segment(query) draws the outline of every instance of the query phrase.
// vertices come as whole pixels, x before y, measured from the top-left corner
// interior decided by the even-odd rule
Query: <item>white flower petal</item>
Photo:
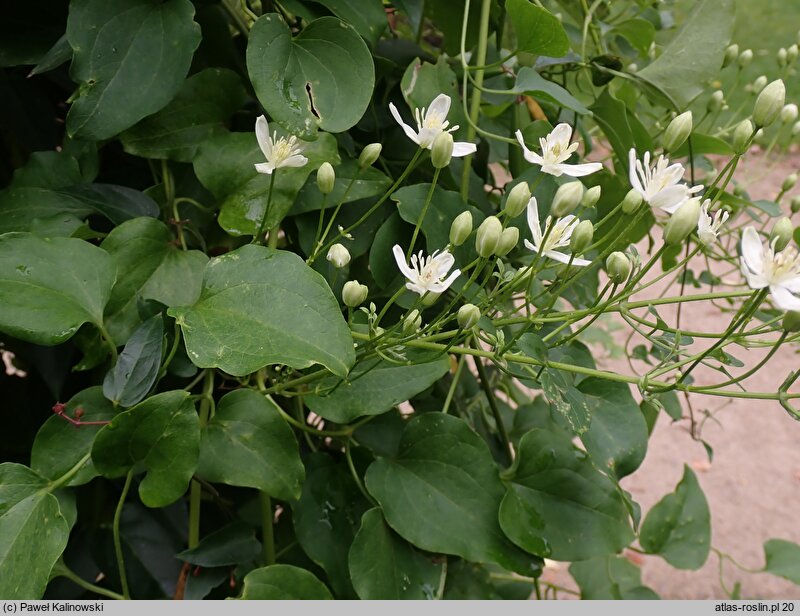
[[[534,242],[536,246],[540,245],[543,237],[539,217],[537,201],[535,197],[531,197],[527,205],[527,220]]]
[[[476,144],[467,142],[454,142],[453,146],[452,157],[462,157],[476,152],[477,147]]]
[[[262,115],[257,118],[255,126],[255,131],[258,144],[263,154],[269,160],[272,156],[272,140],[269,131],[268,123],[264,115]]]
[[[397,123],[401,126],[407,137],[415,143],[419,144],[419,139],[417,134],[415,130],[410,126],[404,122],[397,109],[393,103],[390,103],[389,106],[390,111]]]
[[[659,208],[671,214],[673,213],[691,197],[686,186],[682,185],[674,185],[666,188],[655,194],[648,202],[653,207]]]
[[[771,285],[769,288],[776,306],[782,310],[791,311],[800,311],[800,298],[795,296],[787,289],[783,286],[777,285]]]
[[[756,230],[752,227],[747,227],[742,234],[741,247],[741,255],[749,270],[753,273],[763,275],[764,268],[762,243]]]
[[[280,167],[293,167],[293,168],[305,166],[308,162],[308,158],[302,155],[297,154],[289,157],[277,166]]]
[[[769,284],[763,276],[750,270],[745,261],[744,257],[740,257],[740,268],[750,288],[755,289],[760,289],[769,286]]]
[[[404,276],[411,281],[416,281],[418,278],[418,273],[410,268],[406,261],[405,255],[402,249],[399,245],[394,245],[392,250],[396,262],[399,269]]]
[[[521,130],[516,130],[515,135],[523,150],[523,155],[525,159],[529,162],[533,164],[542,165],[544,162],[542,157],[528,149],[526,145]]]
[[[459,269],[455,269],[446,279],[435,283],[430,286],[430,291],[436,293],[442,293],[447,290],[460,275],[461,271]]]
[[[559,175],[564,174],[573,177],[582,177],[596,172],[602,169],[603,165],[598,162],[591,162],[593,163],[576,164],[572,165],[563,163],[557,165],[553,165],[553,167],[558,167],[561,172]]]
[[[263,163],[258,163],[254,165],[254,166],[258,173],[266,174],[270,174],[274,171],[275,167],[274,163],[268,162]]]
[[[547,138],[550,143],[557,143],[565,145],[569,144],[572,134],[572,127],[567,123],[559,123],[549,134]]]
[[[428,108],[426,116],[438,116],[442,122],[445,120],[451,105],[451,100],[449,96],[444,93],[440,94],[433,100]]]
[[[632,187],[641,194],[644,194],[644,190],[637,172],[637,164],[638,162],[635,149],[631,148],[629,152],[629,179]]]

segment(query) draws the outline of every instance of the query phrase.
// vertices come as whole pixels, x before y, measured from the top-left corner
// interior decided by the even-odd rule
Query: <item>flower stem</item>
[[[188,540],[188,546],[190,549],[194,547],[199,543],[200,523],[201,501],[201,484],[193,478],[190,485],[189,521]],[[214,386],[214,370],[205,370],[203,392],[199,412],[199,421],[201,429],[205,427],[208,421],[213,398],[212,397]]]
[[[53,571],[53,576],[60,576],[70,580],[74,583],[88,591],[111,599],[120,600],[127,599],[123,595],[102,587],[94,585],[80,577],[75,572],[70,569],[61,561],[56,566]]]
[[[514,461],[513,452],[502,418],[500,411],[484,366],[480,358],[473,354],[473,360],[478,373],[481,386],[486,396],[494,417],[498,432],[498,436],[502,442],[508,461],[509,465]],[[473,347],[477,349],[479,348],[477,340],[473,337]]]
[[[272,201],[274,184],[277,173],[277,169],[276,168],[270,176],[269,191],[264,213],[257,232],[252,238],[251,243],[255,243],[257,244],[262,242],[268,217],[270,212]]]
[[[112,527],[113,539],[123,598],[129,600],[130,596],[121,543],[119,526],[124,503],[131,485],[134,472],[134,467],[128,471],[126,478],[125,483],[116,508]]]
[[[428,193],[415,227],[406,255],[407,262],[410,258],[414,248],[416,240],[430,204],[436,187],[441,169],[436,167]]]

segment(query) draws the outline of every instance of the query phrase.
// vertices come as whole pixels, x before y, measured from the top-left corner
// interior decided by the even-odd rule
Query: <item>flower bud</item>
[[[345,283],[342,290],[342,298],[345,305],[352,308],[357,307],[366,300],[368,293],[368,287],[355,280],[352,280]]]
[[[786,217],[781,217],[773,226],[770,236],[770,243],[773,247],[775,251],[782,251],[788,245],[792,238],[794,230],[791,220]]]
[[[343,268],[350,262],[351,256],[346,247],[339,243],[335,243],[328,251],[326,258],[335,268]]]
[[[422,322],[422,318],[418,309],[414,309],[407,314],[403,320],[402,328],[404,334],[409,335],[415,333],[420,329]]]
[[[454,141],[451,133],[442,130],[435,138],[431,147],[431,163],[435,168],[440,169],[449,165],[452,156]]]
[[[602,190],[599,185],[587,189],[585,193],[581,202],[581,206],[585,208],[590,208],[595,206],[599,200]]]
[[[626,214],[633,214],[639,207],[643,200],[642,196],[636,189],[630,189],[626,195],[622,203],[622,211]]]
[[[502,224],[496,216],[489,216],[482,222],[477,231],[475,247],[479,256],[486,258],[492,255],[496,249],[503,231]]]
[[[628,278],[631,271],[631,263],[628,257],[622,252],[617,251],[610,254],[606,261],[606,270],[612,283],[617,284],[623,284]]]
[[[325,195],[329,194],[333,191],[335,183],[335,172],[332,166],[328,162],[324,162],[318,169],[316,179],[318,187],[321,193]]]
[[[784,317],[782,325],[784,330],[790,333],[794,333],[800,331],[800,312],[796,311],[787,311]]]
[[[787,50],[787,62],[790,64],[797,60],[798,56],[798,52],[799,52],[797,44],[792,44]]]
[[[739,48],[737,44],[732,44],[727,47],[725,52],[723,61],[722,68],[725,68],[735,62],[739,56]]]
[[[766,75],[761,75],[756,78],[753,82],[750,87],[751,91],[755,94],[759,94],[764,88],[768,82]]]
[[[495,251],[495,255],[499,257],[504,257],[517,245],[519,238],[519,230],[515,227],[509,227],[503,231]]]
[[[776,60],[780,68],[785,67],[788,61],[788,53],[786,48],[780,48],[776,55]]]
[[[380,155],[382,150],[382,145],[379,143],[370,143],[361,152],[358,160],[360,168],[364,169],[371,166],[376,162]]]
[[[735,128],[733,134],[732,143],[734,151],[739,154],[743,154],[747,146],[754,131],[753,123],[747,119],[740,122]]]
[[[797,119],[799,114],[798,112],[798,108],[796,104],[791,103],[784,106],[781,110],[780,115],[780,119],[783,124],[787,124],[794,123]]]
[[[761,127],[765,127],[771,125],[778,117],[785,102],[785,86],[782,80],[779,79],[772,82],[763,89],[756,100],[753,113],[753,120],[756,126]]]
[[[467,210],[458,215],[453,221],[451,225],[449,237],[450,243],[454,246],[459,246],[463,244],[471,233],[473,228],[473,218],[471,212]]]
[[[754,136],[754,142],[761,144],[765,143],[765,134],[763,128],[759,128],[756,132]]]
[[[691,198],[678,208],[672,215],[667,223],[664,233],[664,240],[666,244],[678,244],[684,241],[697,227],[701,209],[701,200],[698,198]]]
[[[800,132],[800,121],[794,123],[791,130],[792,136],[797,136]]]
[[[664,135],[663,142],[664,149],[669,152],[673,152],[679,148],[686,140],[691,133],[693,126],[691,111],[686,111],[673,119],[667,127]]]
[[[753,53],[751,49],[744,49],[739,56],[738,61],[739,67],[743,68],[747,66],[752,62],[753,58]]]
[[[574,229],[570,239],[570,250],[573,255],[581,255],[587,247],[591,244],[593,237],[593,232],[594,228],[592,222],[588,220],[583,220]]]
[[[440,297],[442,293],[437,293],[428,291],[422,298],[421,304],[425,307],[429,307],[433,305]]]
[[[556,218],[561,218],[573,212],[583,199],[584,191],[583,184],[579,181],[571,181],[559,186],[554,197],[550,210],[551,215]]]
[[[509,218],[513,218],[521,214],[526,208],[531,197],[531,193],[527,182],[522,181],[514,186],[509,193],[506,201],[504,210]]]
[[[796,184],[798,180],[798,173],[793,173],[786,177],[782,184],[781,189],[784,192],[791,190]]]
[[[795,196],[791,201],[790,209],[793,214],[800,212],[800,196]]]
[[[462,306],[458,311],[457,316],[457,321],[460,328],[465,329],[470,329],[477,324],[481,316],[479,308],[473,304],[467,303]]]
[[[715,90],[712,94],[707,105],[707,110],[710,112],[717,112],[721,110],[725,102],[724,97],[724,93],[720,90]]]

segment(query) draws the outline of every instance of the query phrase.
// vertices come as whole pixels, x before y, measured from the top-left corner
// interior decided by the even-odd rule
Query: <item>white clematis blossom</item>
[[[394,118],[402,128],[407,136],[422,148],[431,149],[435,138],[441,133],[446,131],[451,133],[459,129],[458,125],[450,127],[447,117],[451,104],[451,98],[445,94],[440,94],[433,100],[428,108],[415,109],[415,115],[417,130],[404,122],[395,105],[391,102],[388,107]],[[454,142],[453,147],[452,157],[462,157],[476,152],[476,145],[468,142]]]
[[[523,149],[524,157],[528,162],[541,166],[542,172],[555,176],[567,175],[573,177],[580,177],[588,175],[602,169],[602,163],[567,164],[563,163],[577,150],[579,144],[577,142],[570,144],[572,129],[568,123],[559,123],[546,137],[538,139],[543,153],[539,155],[527,148],[520,130],[516,131],[515,135]]]
[[[788,246],[781,251],[776,252],[773,245],[763,244],[756,230],[752,227],[747,227],[742,234],[740,262],[741,269],[751,289],[762,289],[768,287],[776,306],[783,310],[792,311],[800,311],[800,278],[800,253],[792,246]]]
[[[394,257],[401,272],[408,280],[405,287],[421,296],[427,293],[440,294],[447,290],[458,277],[461,272],[457,269],[448,275],[448,273],[454,264],[455,259],[451,253],[446,250],[440,252],[436,251],[428,257],[424,257],[422,250],[417,254],[411,255],[410,266],[406,262],[404,253],[400,245],[394,245],[393,250]]]
[[[712,218],[708,211],[711,203],[711,199],[706,199],[701,206],[701,211],[697,228],[698,237],[703,244],[710,245],[716,241],[722,226],[727,220],[729,216],[729,212],[721,209],[716,212]]]
[[[556,220],[548,235],[547,231],[553,224],[553,218],[548,216],[545,223],[545,229],[543,233],[539,220],[538,205],[536,198],[532,197],[529,201],[527,207],[527,215],[528,223],[533,239],[533,244],[526,239],[524,243],[527,248],[559,262],[566,264],[570,263],[571,258],[571,265],[584,266],[590,265],[591,261],[569,255],[555,249],[569,246],[572,233],[581,221],[572,214]]]
[[[685,169],[680,163],[669,164],[669,160],[661,154],[652,168],[650,167],[651,153],[645,152],[642,162],[637,159],[636,152],[632,147],[629,153],[629,178],[632,186],[650,206],[660,208],[671,214],[675,212],[682,204],[703,188],[701,185],[690,187],[681,183]]]
[[[277,169],[284,167],[301,167],[307,164],[308,159],[302,155],[303,147],[295,136],[277,138],[277,132],[270,136],[268,123],[264,115],[257,117],[255,128],[257,140],[267,162],[254,164],[258,173],[270,174]]]

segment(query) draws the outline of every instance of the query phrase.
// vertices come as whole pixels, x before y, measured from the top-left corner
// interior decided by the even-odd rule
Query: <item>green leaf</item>
[[[18,463],[5,462],[0,465],[0,517],[24,499],[47,487],[47,479],[30,468]]]
[[[551,81],[545,79],[534,69],[530,67],[522,67],[519,72],[513,89],[515,93],[529,95],[539,99],[554,103],[559,106],[572,110],[582,115],[592,115],[592,112],[576,99],[563,87]]]
[[[335,167],[336,178],[333,190],[325,200],[326,208],[331,208],[340,203],[350,203],[382,194],[389,188],[391,181],[385,174],[373,167],[361,170],[357,160],[350,159]],[[323,196],[320,192],[315,181],[308,180],[302,188],[291,211],[293,215],[321,209],[323,204]]]
[[[53,480],[59,478],[76,465],[91,449],[101,425],[85,425],[77,428],[62,417],[53,414],[40,428],[34,441],[31,452],[31,468],[46,478]],[[101,387],[97,386],[82,390],[66,403],[64,413],[74,418],[76,409],[82,409],[81,422],[99,422],[110,421],[119,412],[103,394]],[[66,485],[71,486],[83,485],[99,475],[90,458]]]
[[[570,47],[567,34],[560,20],[545,9],[535,5],[527,0],[507,0],[505,5],[508,16],[509,23],[513,24],[517,42],[516,49],[522,52],[559,58],[567,54]]]
[[[616,164],[617,172],[627,178],[628,172],[628,156],[631,148],[636,148],[637,154],[640,158],[645,151],[653,151],[653,142],[648,132],[634,114],[629,113],[624,103],[613,97],[607,87],[591,107],[595,120],[608,139],[617,158]]]
[[[547,555],[555,560],[582,560],[620,551],[632,541],[633,537],[626,507],[614,484],[594,467],[586,454],[573,446],[570,437],[566,434],[534,429],[522,437],[519,445],[517,467],[500,508],[499,516],[501,528],[516,544],[533,553]],[[549,553],[542,550],[549,547]]]
[[[304,398],[306,405],[313,411],[324,418],[338,423],[348,423],[359,417],[382,414],[428,388],[448,372],[449,368],[448,356],[443,356],[436,361],[399,366],[384,360],[367,360],[360,363],[354,368],[342,384],[341,379],[332,378],[323,380],[314,394]]]
[[[200,294],[203,271],[209,257],[197,250],[183,251],[175,247],[170,229],[160,221],[149,218],[136,218],[113,229],[101,244],[101,248],[110,254],[117,267],[117,279],[105,312],[105,320],[108,331],[117,343],[124,343],[141,321],[137,308],[137,298],[155,300],[167,306],[187,305],[196,301]]]
[[[83,323],[89,322],[102,326],[103,308],[108,300],[115,277],[113,261],[102,250],[82,240],[66,238],[43,239],[29,233],[9,233],[0,236],[0,330],[23,340],[45,345],[59,344],[70,338]]]
[[[406,425],[401,442],[398,455],[395,459],[379,458],[368,467],[365,480],[367,488],[380,504],[389,525],[406,540],[423,550],[458,555],[470,561],[495,563],[523,574],[533,572],[535,559],[529,558],[510,543],[501,530],[497,520],[498,507],[505,491],[486,443],[463,421],[441,413],[427,413],[414,418]]]
[[[251,562],[257,560],[261,552],[261,543],[256,539],[254,528],[242,522],[233,522],[211,533],[205,537],[193,548],[185,550],[177,554],[176,557],[193,565],[200,566],[205,568],[239,564]]]
[[[376,44],[387,24],[387,15],[380,0],[311,0],[324,6],[336,16],[352,25],[364,39],[372,45]]]
[[[278,564],[253,570],[245,576],[243,593],[240,599],[247,600],[329,600],[333,598],[325,585],[309,571],[295,566]]]
[[[617,556],[608,556],[572,563],[568,569],[581,590],[581,599],[587,600],[594,599],[611,599],[644,600],[659,599],[658,595],[651,589],[642,585],[641,580],[641,573],[639,568],[623,557]]]
[[[127,342],[115,365],[106,374],[103,384],[103,395],[117,405],[128,407],[135,405],[146,397],[157,378],[162,357],[164,338],[163,318],[160,314],[146,321],[135,330]]]
[[[183,331],[188,356],[196,366],[207,368],[215,367],[236,376],[249,374],[267,365],[281,363],[300,369],[319,363],[338,376],[345,376],[355,360],[352,339],[337,302],[325,280],[293,253],[252,245],[247,245],[208,262],[206,267],[201,296],[192,307],[170,308],[169,314],[175,317]]]
[[[141,119],[161,109],[173,98],[188,72],[194,51],[200,42],[200,28],[193,20],[194,8],[189,0],[170,0],[156,4],[148,0],[121,0],[112,4],[102,0],[71,0],[66,35],[74,52],[70,75],[79,86],[78,95],[67,115],[67,130],[70,136],[90,140],[107,139],[128,128]]]
[[[648,553],[660,555],[673,566],[680,569],[699,569],[705,562],[709,554],[711,526],[708,504],[695,475],[685,464],[683,477],[674,492],[663,497],[647,514],[640,531],[640,544]]]
[[[188,393],[183,391],[168,391],[151,397],[127,411],[119,414],[97,434],[92,450],[92,460],[98,472],[107,477],[119,477],[125,475],[134,465],[142,464],[147,472],[139,487],[139,494],[143,503],[149,507],[163,507],[175,501],[185,493],[196,467],[199,453],[200,430],[198,417]]]
[[[359,597],[364,600],[417,600],[434,598],[442,576],[442,562],[438,562],[432,557],[416,550],[387,526],[379,509],[375,508],[366,512],[362,519],[360,528],[353,542],[349,555],[349,568],[354,587]]]
[[[572,375],[563,371],[547,368],[542,371],[539,379],[545,396],[555,414],[554,418],[561,427],[579,436],[583,435],[590,427],[592,419],[591,410],[586,396],[574,386]]]
[[[210,68],[189,77],[183,84],[174,99],[162,110],[146,118],[120,135],[120,139],[126,152],[138,156],[187,162],[192,161],[200,145],[212,137],[222,132],[222,125],[244,102],[246,94],[239,76],[229,69]]]
[[[693,12],[686,18],[685,24],[656,60],[637,72],[637,76],[658,87],[672,98],[677,105],[678,110],[682,110],[695,98],[704,91],[705,83],[718,75],[726,47],[730,44],[735,20],[735,0],[701,0],[695,4]]]
[[[791,581],[795,584],[800,585],[800,545],[786,540],[776,539],[771,539],[764,543],[765,558],[766,562],[764,571],[780,576]]]
[[[252,390],[242,389],[226,394],[219,402],[214,416],[203,430],[200,446],[200,456],[197,473],[208,481],[237,486],[256,488],[282,500],[293,500],[299,498],[305,473],[293,432],[281,417],[273,401]]]
[[[451,99],[451,105],[448,117],[451,126],[459,125],[460,129],[453,134],[455,138],[465,138],[468,124],[464,110],[460,100],[459,80],[444,56],[440,56],[435,64],[415,58],[406,69],[401,80],[401,90],[404,98],[409,107],[408,113],[401,113],[410,125],[414,125],[412,118],[415,109],[427,108],[438,94],[447,94]]]
[[[717,137],[712,136],[699,133],[693,133],[690,138],[692,155],[697,156],[701,154],[716,154],[726,156],[732,156],[734,153],[732,146],[727,142]],[[689,155],[689,139],[670,155],[674,159],[682,158]]]
[[[616,24],[608,31],[608,36],[617,35],[625,39],[638,51],[641,56],[646,57],[655,38],[655,27],[650,21],[640,18],[632,18]]]
[[[54,44],[45,55],[40,58],[38,63],[31,71],[28,76],[30,77],[39,74],[50,71],[66,62],[72,58],[73,52],[67,39],[66,34],[63,34]]]
[[[334,17],[323,17],[312,22],[293,38],[290,29],[279,15],[272,13],[260,17],[250,30],[247,48],[247,66],[249,75],[257,96],[269,115],[290,132],[299,135],[312,135],[317,127],[330,132],[342,132],[354,126],[363,115],[372,96],[375,76],[372,57],[365,43],[352,26]]]

